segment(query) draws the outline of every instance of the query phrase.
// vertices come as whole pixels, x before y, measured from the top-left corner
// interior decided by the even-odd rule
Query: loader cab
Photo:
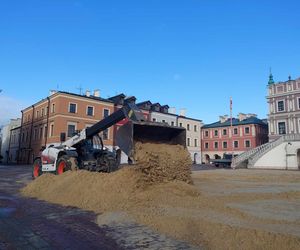
[[[102,139],[98,134],[90,138],[82,141],[82,142],[75,146],[78,154],[78,161],[79,165],[94,165],[96,160],[105,150]]]

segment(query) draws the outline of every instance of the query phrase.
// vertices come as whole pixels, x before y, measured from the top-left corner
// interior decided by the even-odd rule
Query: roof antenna
[[[78,88],[75,88],[79,90],[79,94],[82,95],[82,88],[81,83]]]

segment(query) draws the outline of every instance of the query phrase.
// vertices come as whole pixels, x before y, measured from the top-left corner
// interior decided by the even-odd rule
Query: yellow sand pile
[[[135,153],[134,157],[137,164],[136,167],[137,171],[142,174],[142,183],[154,183],[170,181],[174,180],[178,180],[183,181],[188,183],[192,183],[191,174],[191,167],[192,163],[189,152],[182,146],[178,145],[157,144],[149,143],[135,143]]]

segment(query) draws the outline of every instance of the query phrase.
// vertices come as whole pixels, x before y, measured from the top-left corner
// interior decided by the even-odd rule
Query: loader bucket
[[[168,124],[159,123],[151,122],[139,122],[129,121],[119,128],[116,134],[116,143],[124,153],[125,152],[129,157],[132,157],[134,153],[134,146],[136,142],[140,142],[145,143],[149,142],[154,143],[161,143],[175,145],[181,145],[186,147],[186,132],[185,128],[169,126]]]

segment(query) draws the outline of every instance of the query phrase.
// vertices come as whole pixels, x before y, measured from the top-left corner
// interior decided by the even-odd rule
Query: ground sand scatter
[[[299,237],[286,234],[279,234],[258,226],[265,224],[263,219],[258,220],[233,208],[228,206],[228,202],[245,201],[262,198],[274,198],[274,194],[259,194],[253,195],[247,199],[247,194],[212,195],[201,189],[210,185],[212,189],[215,183],[221,184],[222,180],[226,181],[231,178],[228,171],[225,176],[206,172],[193,174],[194,185],[190,185],[190,161],[182,166],[181,172],[178,160],[186,157],[188,153],[182,148],[175,146],[168,146],[163,153],[164,148],[158,148],[156,144],[154,149],[147,145],[135,145],[144,152],[137,152],[136,157],[138,165],[134,167],[129,166],[111,174],[84,171],[68,172],[58,176],[50,174],[45,174],[30,183],[22,190],[22,194],[55,203],[72,206],[94,211],[98,213],[123,211],[138,222],[149,226],[160,232],[162,232],[174,237],[208,249],[299,249],[300,245]],[[245,176],[237,171],[231,171],[235,179]],[[247,180],[251,180],[251,176],[247,174]],[[159,161],[166,161],[165,166]],[[273,222],[280,226],[280,222]],[[289,199],[295,199],[292,195]],[[169,168],[175,170],[170,172]]]

